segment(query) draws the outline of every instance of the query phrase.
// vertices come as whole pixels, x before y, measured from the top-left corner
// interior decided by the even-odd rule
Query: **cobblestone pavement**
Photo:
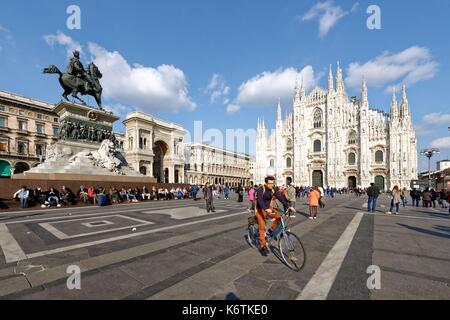
[[[307,253],[307,263],[301,272],[291,271],[274,256],[264,257],[248,246],[244,238],[248,219],[247,202],[240,204],[234,199],[215,201],[216,213],[207,214],[202,200],[156,201],[108,207],[66,208],[40,211],[0,212],[0,299],[283,299],[450,299],[450,219],[445,209],[401,208],[400,215],[385,215],[388,197],[381,197],[379,211],[374,214],[367,213],[366,199],[344,195],[327,202],[326,209],[319,209],[318,220],[307,220],[305,201],[297,201],[299,213],[291,230],[300,236]],[[69,290],[67,284],[69,278],[68,267],[75,265],[81,269],[81,290]],[[380,268],[380,289],[368,289],[367,283],[370,275],[367,270],[372,264]]]

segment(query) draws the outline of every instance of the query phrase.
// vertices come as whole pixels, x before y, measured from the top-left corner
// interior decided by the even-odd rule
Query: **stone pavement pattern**
[[[331,299],[450,299],[450,219],[445,209],[402,208],[400,215],[384,215],[389,198],[381,197],[379,211],[374,214],[367,213],[366,199],[344,195],[327,202],[327,208],[319,210],[318,220],[312,221],[306,218],[307,207],[303,201],[297,201],[299,213],[291,229],[300,236],[307,252],[307,262],[304,269],[297,273],[290,270],[272,255],[266,258],[248,246],[244,238],[247,220],[247,201],[240,205],[235,199],[215,201],[216,213],[207,214],[203,200],[157,201],[109,207],[70,208],[36,211],[0,212],[0,299],[261,299],[300,299],[304,298]],[[74,264],[81,268],[81,290],[69,290],[66,283],[69,276],[66,268]],[[381,268],[381,290],[369,290],[366,283],[369,276],[366,271],[371,264]]]

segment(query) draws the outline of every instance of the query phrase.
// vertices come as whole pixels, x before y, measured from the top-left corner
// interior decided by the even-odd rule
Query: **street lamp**
[[[435,148],[431,148],[433,149],[426,149],[422,151],[421,152],[420,154],[428,158],[428,171],[429,179],[428,177],[429,183],[429,187],[431,190],[431,159],[435,154],[439,154],[439,149]]]

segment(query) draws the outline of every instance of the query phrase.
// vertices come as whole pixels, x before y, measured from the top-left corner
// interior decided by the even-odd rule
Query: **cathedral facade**
[[[256,145],[255,183],[262,183],[269,167],[274,169],[278,185],[286,184],[286,178],[291,177],[295,186],[317,186],[343,188],[368,187],[372,181],[385,191],[395,186],[410,188],[411,181],[418,178],[417,140],[404,84],[399,104],[394,90],[389,113],[370,108],[366,83],[363,79],[360,99],[347,97],[343,76],[342,69],[338,64],[336,79],[330,67],[327,89],[316,87],[307,95],[303,81],[300,87],[295,83],[293,111],[282,120],[282,107],[278,102],[276,127],[270,134],[263,120],[258,119]]]

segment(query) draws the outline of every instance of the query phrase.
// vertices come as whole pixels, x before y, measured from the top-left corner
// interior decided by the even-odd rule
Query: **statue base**
[[[54,144],[47,146],[45,158],[45,162],[23,174],[14,176],[15,179],[27,177],[31,179],[32,175],[46,179],[51,179],[55,175],[70,175],[74,175],[74,180],[94,176],[102,176],[101,181],[106,181],[107,177],[135,177],[139,179],[146,178],[146,181],[152,181],[129,166],[124,156],[117,148],[117,141],[113,133],[113,123],[120,118],[109,112],[98,110],[82,105],[61,101],[53,110],[59,115],[61,124],[60,135],[60,140]]]

